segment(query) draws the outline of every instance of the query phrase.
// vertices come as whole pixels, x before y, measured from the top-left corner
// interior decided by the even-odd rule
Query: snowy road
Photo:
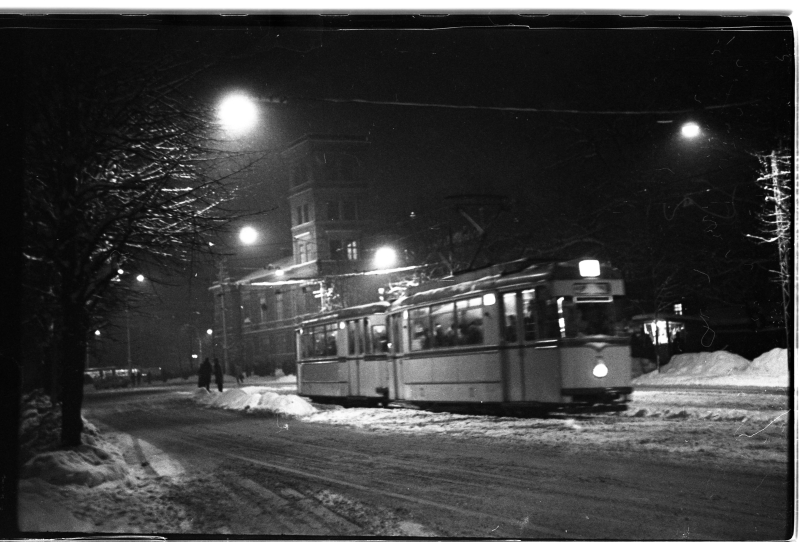
[[[184,393],[87,395],[86,415],[108,429],[124,432],[165,452],[186,471],[168,484],[165,499],[187,512],[176,531],[212,534],[355,536],[424,536],[501,538],[776,539],[787,537],[788,495],[785,396],[721,393],[710,398],[690,391],[675,393],[653,390],[641,392],[627,415],[540,419],[519,419],[423,412],[404,409],[326,409],[301,420],[200,407]]]

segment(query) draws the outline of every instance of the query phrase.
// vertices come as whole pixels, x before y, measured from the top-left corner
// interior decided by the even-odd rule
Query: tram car
[[[629,341],[623,318],[624,285],[620,271],[596,260],[576,260],[565,262],[538,263],[511,270],[506,269],[470,280],[457,280],[403,297],[391,303],[377,303],[334,311],[303,321],[298,331],[298,392],[315,400],[360,401],[379,405],[398,400],[426,407],[470,406],[495,407],[508,411],[575,405],[624,406],[632,392]]]

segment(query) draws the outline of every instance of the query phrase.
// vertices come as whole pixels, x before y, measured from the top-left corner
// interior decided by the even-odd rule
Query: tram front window
[[[567,338],[575,338],[600,335],[613,336],[619,335],[618,331],[622,328],[619,314],[622,312],[617,310],[616,303],[612,302],[589,302],[573,303],[571,299],[565,298],[562,304],[564,323],[563,336]]]

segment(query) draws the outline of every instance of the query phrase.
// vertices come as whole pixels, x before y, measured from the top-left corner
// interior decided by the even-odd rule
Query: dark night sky
[[[372,143],[365,170],[376,186],[375,194],[390,213],[435,208],[441,197],[452,193],[490,191],[517,196],[541,193],[565,183],[592,183],[594,177],[610,174],[594,166],[614,163],[616,153],[637,155],[668,147],[682,121],[692,119],[705,125],[721,145],[769,149],[779,131],[791,134],[793,57],[791,28],[758,24],[735,18],[715,18],[691,22],[673,19],[636,27],[613,18],[570,20],[561,17],[540,28],[503,26],[472,28],[418,29],[413,20],[404,19],[407,29],[366,28],[357,30],[260,27],[223,31],[240,40],[252,57],[227,64],[210,88],[220,96],[229,90],[243,90],[255,96],[286,96],[287,104],[262,104],[262,123],[249,140],[253,146],[279,149],[305,133],[342,133],[367,135]],[[254,200],[262,208],[279,207],[258,225],[266,229],[269,247],[289,242],[285,176],[279,168],[258,170],[249,180],[258,183]],[[464,109],[335,102],[341,100],[470,106],[477,109]],[[589,140],[601,155],[594,165],[582,158],[581,141]],[[499,111],[490,108],[536,109],[541,111]],[[742,108],[720,107],[745,102]]]
[[[279,151],[306,133],[364,135],[371,141],[364,172],[374,185],[373,200],[385,217],[441,212],[443,196],[456,193],[492,192],[517,198],[556,197],[561,189],[579,190],[612,176],[622,181],[652,168],[690,169],[698,167],[703,152],[676,145],[676,133],[684,119],[698,121],[717,144],[727,148],[765,150],[792,136],[795,56],[789,18],[693,17],[458,17],[432,18],[383,16],[370,18],[138,18],[141,30],[99,31],[84,42],[92,47],[103,46],[103,40],[128,38],[162,40],[165,47],[190,45],[200,53],[231,54],[196,84],[197,95],[212,101],[233,90],[263,97],[283,96],[286,104],[261,104],[260,125],[243,141],[249,148]],[[267,160],[242,180],[248,191],[241,208],[272,211],[248,222],[262,230],[261,245],[236,249],[239,255],[229,260],[234,279],[279,257],[281,247],[290,248],[287,178],[278,160]],[[176,319],[190,296],[201,315],[196,321],[203,329],[211,322],[209,286],[214,273],[207,269],[199,272],[189,295],[184,287],[163,292],[162,318]],[[77,33],[95,32],[106,24],[96,20],[77,25]],[[42,31],[36,37],[46,43],[52,34]],[[349,103],[353,100],[398,104]],[[438,104],[465,108],[431,107]]]

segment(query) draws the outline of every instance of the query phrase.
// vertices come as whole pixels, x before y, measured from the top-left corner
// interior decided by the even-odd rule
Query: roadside
[[[663,401],[664,393],[638,390],[632,409],[604,421],[571,418],[523,419],[470,416],[403,409],[320,408],[297,396],[294,377],[266,378],[249,378],[245,384],[222,392],[201,390],[190,382],[169,386],[199,406],[234,410],[256,415],[259,411],[279,415],[281,419],[299,418],[311,422],[349,426],[374,433],[444,433],[453,438],[486,439],[526,442],[531,439],[567,451],[590,445],[596,449],[627,453],[642,451],[709,457],[717,456],[722,463],[732,458],[739,462],[786,460],[788,413],[785,396],[722,394],[717,408],[691,403],[695,396],[689,394]],[[149,443],[87,422],[83,445],[74,451],[57,450],[60,416],[47,397],[35,394],[27,397],[22,409],[22,459],[24,464],[20,486],[20,525],[22,532],[193,533],[197,528],[190,509],[169,497],[189,485],[197,485],[197,480],[183,471],[183,466]],[[643,375],[651,385],[672,384],[668,379],[681,376],[685,385],[716,385],[720,376],[741,386],[751,386],[753,375],[723,354],[712,358],[697,354],[694,364],[683,362],[672,367],[682,368],[683,374]],[[779,387],[788,377],[786,351],[768,353],[770,358],[751,366],[767,372],[773,387]],[[665,427],[664,419],[684,422]],[[102,394],[119,392],[107,389]]]

